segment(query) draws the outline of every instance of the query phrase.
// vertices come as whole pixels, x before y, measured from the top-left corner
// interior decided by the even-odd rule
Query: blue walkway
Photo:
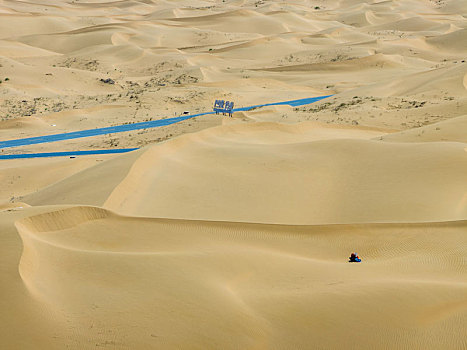
[[[55,152],[40,153],[18,154],[0,155],[0,160],[5,159],[12,159],[33,158],[58,157],[67,156],[91,155],[106,154],[115,154],[124,153],[136,150],[139,148],[129,148],[127,149],[111,149],[99,150],[77,151]]]
[[[280,105],[288,105],[294,107],[296,107],[313,103],[332,96],[334,95],[325,95],[327,96],[323,96],[308,98],[279,102],[258,105],[240,108],[238,108],[233,110],[234,112],[241,111],[248,111],[255,108]]]
[[[199,116],[214,114],[214,112],[207,112],[197,114],[137,123],[129,124],[71,132],[19,139],[14,140],[0,141],[0,149],[52,142],[103,135],[158,127],[170,125],[176,123]],[[135,149],[115,149],[111,150],[82,151],[70,152],[57,152],[28,154],[0,155],[0,159],[34,158],[39,157],[68,156],[90,154],[122,153],[131,151]],[[233,112],[244,111],[262,107],[280,105],[288,105],[294,107],[310,104],[332,96],[334,95],[323,96],[294,100],[272,103],[257,105],[234,109]]]
[[[65,140],[81,138],[122,132],[159,127],[176,123],[199,116],[213,114],[215,112],[206,112],[203,113],[185,116],[131,124],[121,125],[110,127],[98,128],[66,133],[56,134],[12,140],[4,141],[0,141],[0,148],[5,148],[36,144],[53,142]],[[329,96],[324,96],[288,101],[273,103],[252,106],[235,109],[232,111],[247,111],[252,109],[266,106],[283,105],[289,105],[294,107],[313,103],[333,95],[327,95]]]
[[[66,133],[47,135],[43,136],[26,138],[14,140],[2,141],[0,143],[0,148],[5,148],[36,144],[53,142],[72,139],[82,138],[101,135],[144,129],[169,125],[198,116],[211,113],[203,113],[201,114],[165,119],[153,121],[122,125],[111,127],[98,128]]]

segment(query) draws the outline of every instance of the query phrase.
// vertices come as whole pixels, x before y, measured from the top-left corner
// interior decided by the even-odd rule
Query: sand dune
[[[127,174],[135,158],[137,158],[140,152],[133,152],[81,171],[66,178],[56,182],[34,193],[29,194],[23,197],[27,202],[34,205],[57,204],[80,204],[103,205],[112,191],[124,178]],[[93,184],[89,188],[85,184]]]
[[[14,14],[2,14],[0,24],[0,33],[2,39],[9,38],[13,36],[30,35],[28,34],[56,33],[69,30],[73,28],[79,27],[79,23],[74,25],[73,22],[68,19],[59,17],[49,16],[44,17],[42,16]],[[23,3],[18,1],[10,2],[8,6],[13,3],[18,4]],[[17,24],[21,22],[21,26]]]
[[[467,142],[467,133],[465,132],[467,129],[467,116],[460,116],[462,117],[453,118],[446,121],[436,123],[415,129],[408,130],[398,133],[389,134],[382,137],[383,141],[406,142],[438,142],[445,141],[458,142],[466,144]]]
[[[459,43],[467,41],[467,29],[459,29],[459,30],[439,36],[432,37],[427,39],[427,42],[431,45],[436,49],[446,51],[463,51],[463,50]]]
[[[261,141],[244,138],[241,129],[248,126],[238,125],[229,130],[230,138],[226,139],[218,136],[213,129],[196,135],[195,143],[190,136],[148,150],[135,162],[127,176],[111,194],[105,205],[111,209],[135,215],[178,218],[257,222],[314,224],[335,223],[456,220],[465,218],[466,208],[459,204],[466,190],[465,175],[467,168],[464,145],[447,143],[441,145],[435,144],[409,145],[360,140],[333,140],[313,141],[312,132],[306,141],[299,142],[300,136],[290,137],[288,143],[274,142],[275,125],[269,124],[270,135],[261,134]],[[371,171],[364,166],[371,162]]]
[[[267,16],[262,15],[256,11],[246,10],[235,10],[235,11],[212,15],[204,16],[178,18],[171,21],[179,23],[188,23],[198,28],[203,28],[228,33],[233,32],[261,34],[277,34],[289,31],[287,24],[277,19]]]
[[[69,178],[72,175],[101,162],[110,157],[104,156],[97,159],[88,158],[78,159],[68,159],[70,158],[40,159],[33,160],[25,164],[21,160],[2,161],[0,164],[0,179],[3,185],[0,190],[2,201],[17,201],[17,198],[37,191],[46,188],[50,185],[55,186],[56,183]]]
[[[38,48],[33,46],[29,46],[18,42],[12,42],[2,41],[0,46],[1,52],[0,51],[1,56],[12,58],[17,57],[26,57],[30,56],[34,57],[41,56],[49,56],[54,54],[53,52]]]
[[[467,63],[460,63],[459,65],[447,68],[444,67],[420,73],[416,73],[411,76],[395,80],[380,87],[376,86],[371,87],[371,90],[376,94],[381,94],[385,92],[394,96],[413,95],[424,93],[426,94],[445,93],[456,96],[466,96],[467,92],[467,88],[464,84],[465,77],[467,73]]]
[[[157,217],[253,222],[309,224],[458,220],[466,218],[466,208],[462,198],[465,191],[465,144],[449,142],[437,144],[384,143],[379,139],[406,142],[415,132],[385,135],[382,131],[357,128],[333,128],[312,123],[284,126],[275,123],[228,125],[190,135],[96,166],[24,199],[27,203],[42,204],[81,203],[103,205],[117,211],[134,215]],[[455,135],[450,140],[448,135],[453,128],[459,130],[463,119],[459,117],[457,123],[445,122],[446,126],[429,128],[435,133],[439,127],[446,135],[444,141],[459,141]],[[98,192],[94,189],[100,176],[104,176]],[[123,172],[114,173],[116,164]],[[364,166],[371,162],[371,170]],[[101,193],[106,193],[107,198],[101,197]],[[417,133],[426,133],[421,128]]]
[[[425,19],[418,17],[411,17],[392,22],[386,23],[368,27],[367,29],[372,30],[393,30],[407,32],[434,31],[442,31],[448,29],[449,25]]]
[[[301,65],[297,65],[282,67],[270,68],[271,71],[317,71],[321,72],[330,71],[343,71],[347,72],[355,70],[360,71],[374,69],[391,69],[398,68],[402,66],[406,67],[412,65],[416,65],[413,63],[421,64],[420,60],[414,60],[403,58],[400,56],[392,56],[380,54],[373,55],[363,58],[348,60],[341,62],[334,62],[325,64],[321,63]]]
[[[363,343],[370,348],[383,342],[392,344],[396,347],[459,348],[463,346],[461,322],[465,322],[465,302],[466,284],[460,281],[463,252],[460,247],[465,240],[465,222],[420,224],[313,226],[289,226],[134,218],[122,217],[95,207],[75,207],[18,220],[17,226],[24,244],[20,267],[22,279],[36,300],[53,307],[54,313],[64,312],[78,315],[68,324],[67,338],[68,345],[78,341],[86,347],[105,342],[115,348],[156,346],[201,348],[219,344],[226,348],[251,347],[306,347],[311,342],[321,348],[355,347]],[[342,256],[357,247],[367,264],[358,266],[346,263]],[[71,334],[72,330],[83,326],[80,319],[92,318],[93,327],[89,327],[79,336]],[[442,254],[430,257],[425,254],[427,249],[440,250]],[[380,305],[377,314],[367,306]],[[349,314],[359,322],[349,322]],[[459,336],[445,338],[446,333]]]
[[[318,103],[303,106],[273,105],[235,113],[231,116],[205,115],[163,127],[3,149],[1,154],[133,148],[139,151],[116,155],[0,160],[0,349],[372,349],[466,349],[467,301],[466,249],[467,213],[467,68],[466,57],[467,3],[459,0],[366,0],[314,1],[236,0],[28,1],[0,0],[0,141],[155,120],[209,111],[215,99],[234,101],[237,108],[332,94]],[[346,262],[354,250],[364,259],[359,265]]]

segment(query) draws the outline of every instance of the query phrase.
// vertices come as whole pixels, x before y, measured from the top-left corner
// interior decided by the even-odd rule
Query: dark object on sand
[[[361,262],[361,260],[358,255],[357,253],[351,253],[350,257],[349,258],[349,262]]]
[[[101,82],[108,84],[115,84],[115,81],[114,80],[110,78],[105,78],[107,79],[100,79]]]

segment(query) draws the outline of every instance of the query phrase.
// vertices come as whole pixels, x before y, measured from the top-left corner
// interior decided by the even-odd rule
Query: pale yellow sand
[[[20,338],[25,346],[52,348],[89,348],[103,346],[111,348],[226,348],[430,348],[461,349],[465,346],[466,290],[464,262],[466,221],[423,224],[383,224],[320,226],[289,226],[121,217],[95,207],[76,207],[57,211],[49,207],[49,212],[16,222],[24,247],[18,274],[17,254],[7,259],[2,245],[2,267],[12,275],[8,287],[1,292],[10,302],[3,308],[10,315],[3,340],[16,345]],[[10,238],[9,250],[21,248],[17,233],[11,228],[4,230],[4,238]],[[349,264],[342,258],[356,248],[366,261],[362,264]],[[3,222],[8,222],[22,214],[2,214]],[[441,254],[427,254],[428,250]]]
[[[333,97],[305,107],[273,106],[237,113],[232,118],[206,115],[167,127],[2,150],[8,153],[142,147],[129,154],[66,158],[0,160],[0,349],[467,349],[467,65],[466,61],[467,3],[455,0],[354,1],[120,1],[0,1],[0,141],[171,117],[186,111],[207,112],[215,98],[235,101],[238,107],[335,93]],[[361,264],[348,264],[347,257],[356,250],[363,259]],[[115,84],[101,83],[102,78],[114,78]]]

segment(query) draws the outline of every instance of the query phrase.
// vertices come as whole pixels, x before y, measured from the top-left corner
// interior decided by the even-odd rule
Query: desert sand
[[[125,154],[31,159],[0,160],[0,349],[467,349],[467,2],[457,0],[317,1],[184,0],[180,1],[30,1],[4,0],[0,4],[0,141],[169,118],[187,111],[193,114],[210,111],[215,98],[233,101],[240,107],[318,96],[333,95],[314,104],[294,107],[286,105],[263,107],[227,115],[204,115],[164,127],[1,149],[1,154],[132,148],[140,149]],[[348,255],[356,250],[363,263],[348,263]]]

